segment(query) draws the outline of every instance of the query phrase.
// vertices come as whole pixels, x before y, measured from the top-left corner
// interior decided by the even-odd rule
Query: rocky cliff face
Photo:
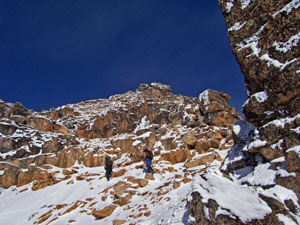
[[[229,39],[235,56],[244,75],[248,98],[242,109],[247,122],[240,122],[234,126],[234,136],[235,144],[219,172],[208,171],[199,177],[198,186],[192,195],[189,207],[191,214],[195,219],[190,224],[299,224],[300,174],[300,125],[299,121],[300,117],[299,109],[300,103],[300,50],[299,46],[300,38],[300,0],[281,0],[277,1],[261,0],[218,0],[219,5],[222,9],[228,32]],[[207,194],[203,188],[209,186],[214,187],[203,182],[203,179],[209,180],[213,177],[221,182],[228,182],[223,180],[222,176],[230,177],[231,181],[228,185],[245,185],[257,195],[260,202],[264,202],[268,206],[256,205],[264,214],[260,216],[258,211],[249,217],[251,207],[246,207],[246,203],[239,206],[250,209],[248,216],[240,212],[235,208],[228,207],[229,202],[239,205],[239,200],[233,196],[219,198],[215,196],[207,199]],[[289,197],[282,196],[282,192],[291,193]],[[240,191],[243,196],[247,195],[244,190]],[[251,198],[254,206],[256,196]],[[219,212],[223,209],[227,212]]]
[[[6,194],[15,192],[21,196],[32,190],[37,192],[33,196],[50,187],[60,185],[60,193],[64,193],[70,186],[74,189],[78,187],[85,188],[82,181],[88,184],[90,188],[85,190],[88,196],[80,194],[71,202],[65,204],[61,202],[41,204],[37,211],[24,216],[29,223],[48,224],[54,221],[59,221],[63,223],[62,215],[72,217],[70,212],[81,207],[81,214],[77,212],[77,218],[81,215],[99,219],[106,218],[110,223],[113,219],[115,224],[121,224],[127,222],[141,222],[151,215],[156,219],[154,211],[148,209],[141,213],[140,208],[144,208],[145,201],[152,201],[151,205],[157,206],[155,210],[159,211],[159,205],[174,200],[174,205],[185,203],[188,187],[194,175],[204,170],[212,164],[220,164],[233,144],[232,126],[237,121],[242,119],[235,109],[229,106],[226,102],[231,98],[226,94],[211,90],[207,90],[201,94],[199,98],[193,98],[172,94],[170,86],[157,83],[140,85],[136,91],[113,96],[108,99],[101,99],[72,104],[39,113],[28,110],[19,103],[14,104],[0,101],[0,185],[4,188],[8,188]],[[145,177],[142,171],[143,149],[149,148],[154,154],[154,168],[156,172],[154,177],[149,174]],[[114,160],[114,171],[112,183],[105,182],[103,165],[104,159],[108,155]],[[117,221],[116,211],[124,210],[124,217]],[[0,206],[9,204],[6,202],[0,202]],[[44,207],[49,208],[48,213],[43,211]],[[154,187],[150,185],[153,180]]]
[[[256,125],[260,126],[269,122],[275,119],[297,116],[299,111],[300,82],[299,78],[300,68],[300,61],[299,59],[300,51],[299,47],[300,37],[299,31],[300,23],[299,19],[300,15],[299,7],[300,7],[299,1],[295,0],[265,1],[256,0],[246,1],[220,0],[219,3],[222,9],[226,24],[228,28],[228,34],[234,53],[244,75],[248,96],[248,100],[243,107],[243,111],[247,120]]]

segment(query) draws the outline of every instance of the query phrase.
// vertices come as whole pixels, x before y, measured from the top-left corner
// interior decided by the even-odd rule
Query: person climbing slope
[[[147,149],[146,149],[143,151],[144,155],[144,161],[146,165],[147,169],[146,168],[146,173],[151,173],[153,174],[154,172],[152,167],[152,163],[153,155],[152,151],[151,151]]]
[[[105,175],[108,181],[109,181],[112,176],[112,173],[113,163],[110,157],[108,156],[106,156],[105,159],[105,168],[106,172]]]

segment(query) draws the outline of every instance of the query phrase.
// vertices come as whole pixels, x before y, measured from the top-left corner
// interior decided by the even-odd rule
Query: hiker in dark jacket
[[[106,172],[105,175],[108,181],[109,181],[112,176],[112,171],[113,163],[110,157],[108,156],[106,156],[105,161],[105,168]]]
[[[151,173],[153,174],[154,172],[152,166],[152,162],[153,156],[152,152],[147,149],[146,149],[142,152],[144,152],[144,161],[146,165],[147,168],[146,173]]]

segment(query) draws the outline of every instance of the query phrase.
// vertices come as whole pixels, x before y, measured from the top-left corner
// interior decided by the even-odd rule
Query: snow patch
[[[241,6],[242,4],[242,9],[245,9],[250,3],[256,1],[254,0],[240,0]]]
[[[263,141],[258,139],[259,140],[256,140],[252,142],[248,145],[248,149],[257,148],[262,147],[266,145],[267,145],[267,141]]]
[[[281,145],[283,144],[283,139],[281,139],[276,143],[271,145],[271,148],[274,149],[282,149]]]
[[[247,22],[246,21],[242,24],[240,24],[240,22],[235,23],[235,24],[227,30],[230,32],[240,30]]]
[[[293,131],[298,134],[300,134],[300,127],[298,127],[294,129],[290,129]]]
[[[284,118],[276,120],[274,120],[264,125],[263,127],[266,127],[270,125],[273,125],[280,128],[284,128],[286,123],[287,124],[294,122],[297,118],[300,118],[300,114],[296,115],[296,116],[291,118],[289,117]]]
[[[230,13],[233,6],[234,6],[233,2],[235,1],[233,0],[229,1],[231,2],[226,2],[226,13]]]
[[[235,123],[233,127],[233,132],[239,139],[246,140],[248,136],[249,132],[250,132],[255,129],[255,126],[252,125],[245,121],[239,121]]]
[[[199,99],[205,106],[209,104],[210,102],[208,92],[208,90],[206,90],[199,95]]]
[[[264,61],[267,61],[268,68],[271,65],[280,69],[280,71],[283,71],[287,66],[296,61],[297,61],[297,58],[291,60],[284,63],[282,63],[275,59],[273,59],[267,54],[265,54],[260,57],[259,58]]]
[[[275,18],[277,14],[284,12],[286,12],[288,14],[294,9],[296,9],[300,7],[300,1],[298,0],[294,0],[288,4],[279,11],[273,14],[272,17]]]
[[[286,42],[279,42],[275,41],[273,45],[277,51],[279,51],[285,53],[292,49],[292,48],[297,46],[300,40],[300,31],[299,33],[293,36]]]
[[[287,150],[286,152],[292,152],[292,151],[296,153],[300,159],[300,145],[296,146],[295,146]]]
[[[275,114],[274,113],[274,111],[265,111],[264,114],[269,115]]]
[[[283,223],[285,224],[283,225],[297,225],[292,219],[282,214],[278,214],[276,215],[279,220]]]
[[[258,102],[262,103],[266,101],[267,101],[268,97],[269,98],[267,93],[265,89],[264,91],[256,93],[253,95],[252,95],[257,101]]]
[[[195,177],[192,186],[190,194],[193,192],[198,192],[202,197],[202,202],[207,203],[209,199],[213,199],[217,202],[219,206],[227,210],[234,215],[239,217],[242,222],[250,221],[253,219],[263,219],[267,214],[271,213],[271,209],[269,207],[264,201],[260,199],[257,193],[251,188],[247,186],[243,186],[233,182],[228,179],[223,177],[222,173],[216,168],[210,168],[204,173]]]
[[[256,185],[265,186],[272,185],[276,184],[276,178],[277,172],[273,166],[269,163],[265,163],[267,164],[261,164],[255,167],[253,171],[239,180],[240,185],[241,184],[245,182],[246,182],[252,185]]]

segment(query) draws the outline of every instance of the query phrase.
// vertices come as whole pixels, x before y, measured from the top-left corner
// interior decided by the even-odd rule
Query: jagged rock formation
[[[228,31],[228,35],[234,53],[244,75],[248,98],[243,107],[243,112],[247,121],[253,125],[242,122],[234,126],[234,136],[235,144],[217,176],[214,172],[205,172],[199,179],[199,186],[192,195],[189,205],[189,209],[193,219],[189,224],[299,224],[300,174],[300,122],[300,115],[299,111],[300,101],[300,81],[299,77],[300,69],[300,50],[299,46],[300,38],[300,4],[298,0],[281,1],[257,0],[218,0],[219,4],[222,9]],[[248,184],[247,188],[257,194],[259,201],[268,205],[260,204],[256,205],[264,214],[260,216],[254,214],[248,217],[225,204],[224,199],[216,198],[206,199],[204,188],[208,186],[202,180],[208,180],[215,176],[221,182],[228,182],[233,186],[237,184]],[[232,205],[239,201],[233,196],[229,196]],[[281,194],[285,192],[290,193],[288,197]],[[233,179],[224,181],[223,176]]]
[[[299,29],[300,24],[299,19],[300,14],[299,9],[300,5],[298,0],[263,1],[257,0],[246,1],[220,0],[219,3],[222,8],[226,24],[228,28],[228,33],[233,52],[240,66],[245,78],[245,82],[249,98],[243,108],[246,119],[253,124],[260,126],[269,122],[275,119],[297,116],[299,111],[300,82],[299,78],[300,68],[300,59],[299,61],[300,50],[298,46],[300,40]]]
[[[39,113],[28,110],[19,103],[15,104],[0,102],[0,183],[2,188],[21,187],[12,190],[25,192],[29,189],[39,192],[49,186],[62,185],[66,188],[73,185],[75,189],[81,181],[88,182],[91,187],[87,192],[92,191],[97,183],[104,184],[104,172],[92,172],[94,168],[103,168],[105,156],[109,155],[114,161],[113,185],[106,184],[99,191],[69,204],[49,204],[50,211],[43,213],[37,212],[27,218],[30,223],[47,224],[60,219],[59,217],[79,208],[83,208],[80,212],[99,219],[108,218],[121,210],[138,209],[142,206],[131,204],[132,200],[141,197],[148,201],[150,197],[153,204],[162,204],[161,201],[172,201],[166,194],[182,190],[187,192],[187,188],[194,175],[204,170],[211,164],[221,163],[229,150],[233,145],[232,125],[241,118],[237,111],[226,103],[230,97],[226,94],[211,90],[207,90],[201,94],[199,98],[186,97],[181,95],[173,95],[170,86],[157,83],[140,85],[136,91],[113,96],[108,99],[100,99],[71,104]],[[155,177],[150,174],[145,176],[140,172],[132,171],[142,171],[143,151],[146,147],[154,152]],[[144,207],[146,211],[128,215],[131,221],[142,221],[142,217],[149,217],[154,212]],[[149,192],[143,192],[158,176],[162,184]],[[113,224],[119,224],[126,222],[127,218],[114,219]],[[175,201],[185,202],[183,198]],[[169,178],[169,173],[175,173]],[[107,201],[111,203],[105,205]]]
[[[22,172],[21,169],[29,169],[33,162],[37,167],[46,164],[66,168],[73,166],[76,161],[82,162],[86,167],[103,166],[103,153],[114,152],[119,159],[122,154],[129,154],[134,163],[142,160],[142,150],[146,148],[153,150],[156,143],[161,142],[163,147],[166,151],[160,153],[162,158],[172,163],[183,162],[188,158],[187,167],[193,167],[199,163],[192,160],[192,154],[189,150],[193,148],[200,153],[206,153],[210,148],[221,149],[227,148],[226,144],[230,142],[232,137],[227,128],[232,126],[234,122],[241,119],[237,111],[226,104],[230,97],[226,94],[211,90],[206,91],[198,98],[191,98],[173,94],[169,86],[156,83],[149,85],[140,85],[136,92],[128,92],[124,94],[112,96],[108,99],[93,100],[65,106],[40,113],[32,112],[23,107],[20,103],[12,104],[1,102],[0,144],[1,154],[1,169],[6,172],[0,177],[1,185],[6,188],[15,185],[21,186],[39,178],[34,175],[35,168],[31,168],[30,171]],[[106,144],[100,147],[96,146],[84,145],[80,139],[90,140],[101,137]],[[176,139],[177,128],[185,125],[191,129],[181,138]],[[54,179],[48,174],[49,184],[55,183]],[[214,131],[213,126],[220,126],[225,127]],[[123,134],[125,138],[115,138]],[[224,138],[227,138],[225,143],[221,143]],[[211,155],[211,162],[216,157]],[[100,152],[101,156],[95,156]]]

